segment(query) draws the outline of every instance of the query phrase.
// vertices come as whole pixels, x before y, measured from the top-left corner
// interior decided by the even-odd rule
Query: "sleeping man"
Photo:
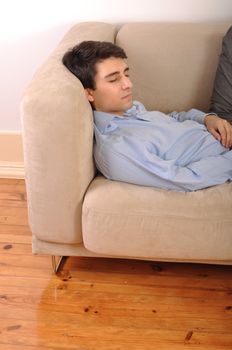
[[[94,112],[95,132],[94,155],[97,168],[108,179],[126,182],[139,185],[152,186],[170,190],[185,191],[192,191],[231,181],[232,177],[232,127],[230,123],[214,114],[207,114],[195,109],[185,112],[173,112],[168,115],[158,111],[147,111],[141,103],[133,100],[132,89],[132,83],[129,76],[129,68],[126,54],[123,49],[109,42],[84,41],[67,52],[63,58],[63,64],[82,82],[87,98],[91,104]]]

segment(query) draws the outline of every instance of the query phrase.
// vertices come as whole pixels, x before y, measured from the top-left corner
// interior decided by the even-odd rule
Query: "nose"
[[[125,76],[122,82],[122,86],[123,90],[131,89],[133,85],[130,79],[130,78]]]

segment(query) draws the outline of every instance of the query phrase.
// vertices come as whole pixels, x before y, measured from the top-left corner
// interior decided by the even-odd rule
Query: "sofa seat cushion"
[[[85,196],[83,206],[82,223],[84,244],[87,249],[95,253],[132,258],[157,259],[178,259],[188,261],[217,261],[232,264],[232,183],[228,183],[195,192],[180,192],[168,191],[155,188],[139,186],[105,179],[104,177],[98,176],[92,182]]]

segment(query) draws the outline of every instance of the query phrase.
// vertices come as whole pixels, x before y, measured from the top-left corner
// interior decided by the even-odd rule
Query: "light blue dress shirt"
[[[133,107],[120,116],[97,111],[94,112],[95,130],[94,156],[97,168],[108,179],[126,182],[139,185],[159,187],[165,189],[181,191],[192,191],[223,183],[232,179],[232,151],[222,146],[207,130],[203,121],[206,114],[195,109],[185,112],[174,112],[168,115],[158,111],[147,111],[141,103],[134,101]]]

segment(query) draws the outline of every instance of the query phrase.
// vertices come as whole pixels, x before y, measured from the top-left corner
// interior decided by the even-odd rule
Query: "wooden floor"
[[[232,349],[232,267],[225,266],[195,265],[109,259],[81,258],[73,257],[67,260],[61,274],[57,276],[52,273],[50,256],[32,256],[31,251],[31,238],[27,220],[25,187],[23,180],[8,180],[0,179],[0,349],[7,350],[69,349],[82,350],[177,350],[182,349],[215,350]]]

